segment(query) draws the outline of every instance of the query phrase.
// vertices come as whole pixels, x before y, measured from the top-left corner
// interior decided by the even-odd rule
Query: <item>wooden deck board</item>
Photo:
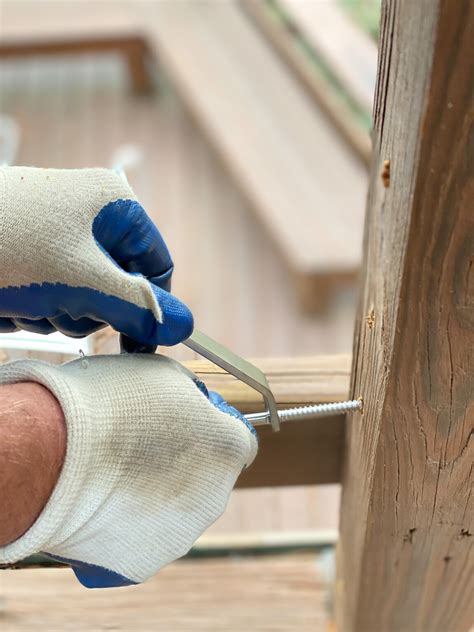
[[[305,553],[267,556],[263,557],[184,560],[165,568],[149,582],[135,587],[89,591],[80,586],[69,569],[41,569],[9,571],[0,571],[0,627],[3,632],[26,632],[30,630],[48,630],[52,632],[94,632],[110,630],[132,632],[170,632],[213,631],[240,632],[247,630],[254,632],[326,632],[328,623],[328,587],[323,565],[320,569],[317,555]]]

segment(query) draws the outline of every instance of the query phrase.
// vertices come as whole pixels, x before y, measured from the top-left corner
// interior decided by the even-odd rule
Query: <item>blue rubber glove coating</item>
[[[163,323],[158,322],[151,311],[114,296],[108,295],[90,287],[73,287],[59,283],[39,283],[18,287],[0,288],[0,332],[11,332],[19,329],[45,334],[58,331],[72,337],[83,337],[96,331],[108,324],[118,331],[143,344],[150,345],[174,345],[190,336],[193,328],[192,314],[184,304],[169,293],[173,264],[169,251],[160,233],[139,203],[134,200],[116,200],[103,207],[93,222],[92,231],[94,239],[100,248],[115,265],[131,274],[145,277],[149,282],[162,311]]]
[[[69,559],[44,553],[46,557],[70,566],[79,582],[86,588],[110,588],[137,585],[134,581],[115,572],[96,565]]]

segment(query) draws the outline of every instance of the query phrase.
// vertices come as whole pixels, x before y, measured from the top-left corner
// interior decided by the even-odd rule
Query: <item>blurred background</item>
[[[175,261],[173,292],[191,307],[197,327],[248,359],[351,353],[370,149],[371,110],[376,71],[379,0],[183,0],[155,2],[1,0],[0,5],[0,157],[1,163],[64,168],[121,165],[141,202],[164,235]],[[278,532],[282,542],[306,533],[326,546],[333,544],[337,536],[339,485],[236,490],[225,514],[207,534],[226,543],[246,534],[251,543]],[[106,329],[91,340],[71,341],[59,335],[42,339],[23,333],[0,337],[0,361],[25,355],[61,362],[83,352],[117,352],[117,334]],[[260,629],[320,629],[325,619],[314,602],[290,627],[264,627]],[[180,360],[192,359],[192,352],[181,346],[166,352]],[[333,564],[329,561],[314,587],[321,591]],[[220,628],[235,629],[221,621]]]

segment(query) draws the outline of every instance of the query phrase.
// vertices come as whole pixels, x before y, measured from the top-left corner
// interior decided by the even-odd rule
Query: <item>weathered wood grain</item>
[[[474,281],[473,76],[474,6],[470,0],[435,0],[386,2],[383,6],[374,136],[377,157],[373,167],[366,222],[363,288],[355,337],[352,393],[365,399],[364,414],[349,418],[343,492],[340,547],[338,554],[339,630],[468,631],[473,619],[474,570],[472,484],[474,401]],[[390,178],[381,179],[385,160],[390,160]]]

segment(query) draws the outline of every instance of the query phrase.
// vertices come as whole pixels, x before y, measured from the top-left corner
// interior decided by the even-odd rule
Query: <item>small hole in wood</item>
[[[390,161],[388,160],[384,160],[383,164],[383,168],[381,176],[384,188],[388,188],[390,185]]]
[[[375,324],[375,313],[373,309],[371,309],[367,315],[366,318],[367,327],[372,330]]]

